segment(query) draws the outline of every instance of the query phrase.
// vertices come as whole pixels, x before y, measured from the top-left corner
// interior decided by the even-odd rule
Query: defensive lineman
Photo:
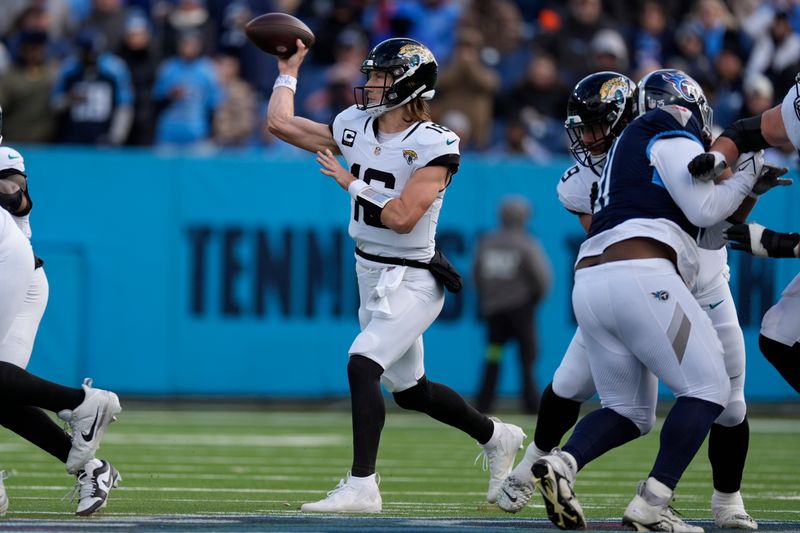
[[[457,282],[435,252],[435,230],[445,191],[459,165],[458,136],[430,121],[426,101],[433,97],[438,65],[429,49],[414,40],[401,38],[381,42],[369,54],[362,66],[368,82],[355,90],[357,104],[339,113],[330,127],[294,115],[293,97],[299,69],[308,49],[298,40],[298,51],[287,59],[278,59],[279,73],[268,109],[269,131],[288,143],[315,152],[323,174],[330,176],[351,196],[350,236],[356,241],[356,268],[360,298],[359,319],[361,330],[349,349],[348,375],[352,405],[353,461],[349,475],[324,499],[300,507],[306,512],[380,512],[382,504],[375,472],[379,440],[385,417],[381,383],[391,392],[400,407],[419,411],[469,434],[481,444],[486,455],[491,477],[486,500],[494,502],[524,437],[521,428],[487,418],[468,405],[455,391],[427,379],[424,368],[422,335],[438,315],[444,302],[443,284],[427,269],[437,267],[447,283]],[[349,166],[349,172],[334,158],[337,153],[343,154]]]
[[[744,396],[745,349],[743,337],[728,283],[727,255],[725,248],[715,250],[699,249],[700,273],[692,293],[709,316],[722,343],[726,366],[731,383],[731,394],[727,407],[711,427],[709,442],[709,457],[712,467],[714,485],[711,506],[717,527],[756,529],[757,525],[746,511],[739,491],[749,442],[749,433]],[[557,188],[559,199],[567,210],[577,215],[587,231],[591,220],[591,192],[603,167],[606,153],[613,141],[632,118],[635,106],[635,84],[625,76],[612,72],[600,72],[588,76],[576,85],[569,102],[566,126],[571,142],[571,151],[579,163],[568,169],[559,181]],[[529,445],[523,459],[514,469],[503,485],[498,502],[502,509],[512,512],[520,510],[529,500],[533,487],[532,464],[556,446],[578,419],[581,404],[596,393],[581,332],[579,327],[549,385],[544,394],[533,440]],[[652,397],[641,401],[656,403],[657,391],[653,375],[653,384],[647,388]]]

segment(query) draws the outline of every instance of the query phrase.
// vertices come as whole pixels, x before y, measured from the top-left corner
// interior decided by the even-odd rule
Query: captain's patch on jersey
[[[342,140],[341,141],[343,145],[350,147],[354,146],[354,141],[356,137],[357,133],[356,131],[349,129],[344,129],[342,136]]]

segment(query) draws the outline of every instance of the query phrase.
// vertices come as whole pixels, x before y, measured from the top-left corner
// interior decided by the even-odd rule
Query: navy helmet
[[[614,140],[621,134],[625,127],[636,115],[636,84],[625,75],[611,71],[604,71],[589,75],[578,82],[571,94],[567,106],[567,116],[565,124],[570,143],[570,151],[577,161],[584,166],[593,168],[604,161],[606,154]]]
[[[683,71],[675,69],[662,69],[654,71],[642,78],[638,85],[638,99],[639,115],[643,114],[653,109],[667,105],[675,104],[689,109],[702,126],[703,142],[710,142],[713,123],[713,112],[700,85],[696,81]]]

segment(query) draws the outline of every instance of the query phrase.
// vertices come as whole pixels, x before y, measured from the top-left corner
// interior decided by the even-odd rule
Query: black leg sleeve
[[[52,420],[44,411],[36,407],[16,405],[7,405],[0,412],[0,425],[15,433],[55,457],[63,463],[66,463],[71,446],[70,438],[57,423]]]
[[[537,448],[544,451],[548,451],[559,445],[564,436],[576,423],[580,415],[581,402],[562,398],[554,393],[551,382],[546,388],[541,398],[534,439]]]
[[[766,359],[772,364],[790,386],[792,386],[800,394],[800,343],[796,343],[791,347],[761,335],[759,337],[759,346]]]
[[[747,417],[741,423],[732,427],[726,427],[719,424],[713,424],[709,433],[708,455],[712,468],[714,489],[724,493],[733,493],[740,490],[744,467],[749,445],[749,425]]]
[[[356,477],[366,477],[375,473],[376,463],[380,437],[385,422],[385,406],[380,387],[380,377],[384,370],[378,363],[359,355],[351,355],[347,369],[351,397],[353,444],[353,461],[350,474]]]
[[[56,412],[66,409],[73,409],[83,402],[85,394],[81,388],[69,388],[40,378],[13,364],[0,361],[0,401],[5,404],[29,405]]]
[[[394,394],[395,401],[402,408],[422,412],[441,422],[461,430],[469,435],[483,445],[490,440],[494,431],[494,424],[491,419],[482,414],[470,405],[456,392],[445,385],[428,381],[424,375],[414,387]]]

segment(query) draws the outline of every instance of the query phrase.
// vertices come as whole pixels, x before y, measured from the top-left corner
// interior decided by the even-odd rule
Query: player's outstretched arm
[[[267,129],[274,135],[285,142],[312,152],[328,149],[337,154],[339,150],[327,125],[294,115],[294,97],[300,66],[309,50],[298,38],[297,43],[298,51],[288,58],[278,58],[278,65],[279,75],[275,83],[268,107],[267,120]]]
[[[800,257],[800,233],[784,233],[776,232],[756,223],[738,224],[732,226],[725,231],[725,237],[730,243],[731,248],[744,251],[757,256],[768,257]]]

